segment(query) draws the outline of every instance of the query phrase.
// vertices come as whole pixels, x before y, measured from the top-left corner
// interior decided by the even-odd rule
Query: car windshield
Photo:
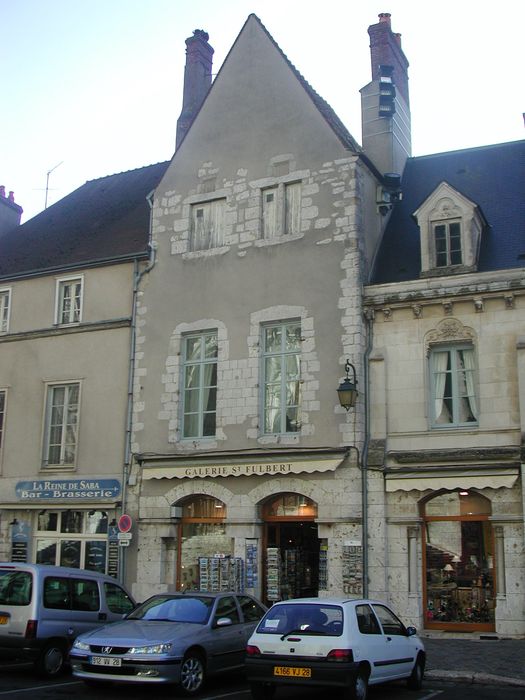
[[[27,572],[2,569],[0,572],[0,604],[9,605],[26,606],[31,602],[32,586],[32,574]]]
[[[340,606],[324,604],[311,603],[291,604],[281,603],[271,607],[257,628],[257,632],[268,634],[278,634],[284,638],[290,634],[300,634],[338,636],[342,633],[343,625],[343,611]]]
[[[182,622],[201,624],[206,624],[210,615],[214,600],[210,597],[186,595],[180,596],[169,596],[156,596],[146,601],[130,614],[127,619],[159,621]]]

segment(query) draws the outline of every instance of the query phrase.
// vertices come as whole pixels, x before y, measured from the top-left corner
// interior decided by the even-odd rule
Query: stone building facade
[[[135,586],[138,599],[150,591],[212,586],[221,584],[214,569],[219,565],[243,568],[247,588],[269,602],[283,596],[343,592],[361,594],[366,585],[362,575],[363,532],[361,455],[365,436],[365,403],[361,400],[348,412],[339,405],[337,391],[347,360],[355,368],[358,387],[364,383],[363,359],[367,341],[362,310],[362,293],[385,223],[374,202],[381,175],[330,109],[303,79],[255,16],[250,15],[154,194],[152,235],[157,262],[141,286],[138,311],[132,452],[136,455],[130,494],[138,521]],[[198,31],[188,43],[189,61],[193,43],[207,42],[207,35]]]

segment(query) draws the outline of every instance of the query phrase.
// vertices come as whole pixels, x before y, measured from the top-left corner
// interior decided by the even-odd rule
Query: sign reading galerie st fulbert
[[[119,479],[86,479],[68,480],[62,479],[50,480],[34,480],[17,482],[15,489],[17,498],[24,501],[51,500],[83,501],[116,498],[120,495],[121,489]]]

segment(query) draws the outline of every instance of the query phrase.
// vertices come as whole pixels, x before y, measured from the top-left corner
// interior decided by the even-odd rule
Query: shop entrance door
[[[264,583],[263,598],[269,604],[279,600],[301,597],[317,596],[319,589],[319,558],[320,546],[317,523],[314,522],[317,512],[316,504],[309,500],[296,494],[282,494],[277,498],[268,503],[264,509],[265,520],[264,537]]]

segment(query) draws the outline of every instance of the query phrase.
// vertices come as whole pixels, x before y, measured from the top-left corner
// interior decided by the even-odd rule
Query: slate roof
[[[90,181],[31,219],[0,238],[0,280],[32,274],[40,274],[68,266],[76,267],[147,255],[150,211],[146,198],[157,185],[168,167],[168,161]]]
[[[407,161],[401,183],[403,198],[395,207],[384,235],[370,284],[390,283],[418,279],[421,266],[419,229],[412,215],[441,182],[445,181],[480,207],[489,226],[482,233],[478,271],[483,272],[501,269],[525,267],[525,140],[412,158]]]

